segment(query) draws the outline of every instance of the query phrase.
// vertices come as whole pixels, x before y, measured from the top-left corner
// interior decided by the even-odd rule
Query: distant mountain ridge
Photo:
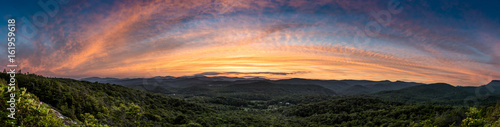
[[[360,95],[369,96],[386,100],[396,101],[408,103],[425,103],[455,105],[464,105],[470,98],[474,103],[489,104],[495,104],[500,98],[500,80],[493,80],[489,83],[478,87],[470,87],[454,86],[444,83],[425,84],[421,83],[397,81],[390,81],[386,80],[382,81],[356,80],[321,80],[296,78],[276,80],[272,80],[260,78],[246,79],[248,78],[226,77],[214,77],[196,76],[174,77],[171,76],[159,77],[149,78],[128,78],[124,79],[112,78],[101,78],[95,77],[80,79],[86,81],[115,84],[146,91],[167,94],[176,94],[206,96],[215,96],[226,95],[234,97],[250,99],[262,99],[266,100],[270,96],[297,95],[326,95],[343,96]],[[247,96],[250,93],[256,96]]]
[[[315,87],[314,89],[319,89],[315,86],[320,86],[338,95],[349,95],[368,94],[390,90],[396,90],[425,84],[419,83],[398,81],[392,82],[387,80],[383,81],[355,80],[325,80],[305,79],[297,78],[276,80],[272,80],[261,78],[251,78],[225,77],[188,76],[180,77],[165,76],[165,77],[156,76],[158,77],[146,78],[127,78],[123,79],[113,78],[105,78],[93,77],[81,79],[81,80],[85,81],[105,83],[115,84],[137,89],[160,93],[177,93],[174,91],[182,91],[182,93],[186,93],[188,88],[196,87],[196,90],[202,90],[199,88],[203,88],[209,91],[214,88],[219,89],[235,85],[243,87],[241,84],[251,85],[253,83],[262,82],[264,81],[272,85],[306,85],[309,87]],[[159,91],[159,89],[163,89],[165,91]],[[322,91],[328,91],[326,90],[319,90]],[[301,92],[297,90],[296,92]]]
[[[370,95],[381,99],[395,101],[409,103],[422,103],[435,104],[458,105],[472,105],[484,104],[489,105],[496,104],[498,99],[500,101],[500,81],[494,80],[489,83],[485,85],[475,87],[467,86],[469,87],[454,86],[444,83],[436,83],[432,84],[409,87],[398,90],[386,91],[375,93]]]

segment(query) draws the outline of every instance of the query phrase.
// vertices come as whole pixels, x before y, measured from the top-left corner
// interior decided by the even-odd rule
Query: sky
[[[500,1],[496,0],[473,1],[457,0],[287,0],[111,0],[102,1],[90,0],[85,1],[67,0],[6,0],[1,4],[0,14],[5,22],[12,17],[16,20],[16,63],[23,72],[35,73],[43,76],[73,78],[77,79],[91,77],[137,78],[161,76],[222,76],[251,78],[256,77],[275,79],[300,78],[338,80],[346,79],[365,80],[384,80],[429,83],[441,82],[463,86],[479,86],[500,78]],[[7,42],[1,45],[0,59],[4,69],[8,63],[7,52]],[[0,40],[7,40],[7,22],[0,26]]]

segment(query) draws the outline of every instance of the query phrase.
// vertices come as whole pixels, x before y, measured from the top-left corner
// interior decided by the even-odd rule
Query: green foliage
[[[108,127],[107,125],[103,125],[99,124],[98,120],[92,115],[88,113],[84,113],[86,114],[82,114],[81,116],[84,120],[83,123],[80,124],[84,126],[99,127]]]
[[[469,96],[474,95],[468,92],[461,88],[452,86],[448,84],[440,83],[435,84],[423,85],[412,87],[405,88],[400,90],[390,91],[384,91],[377,93],[371,95],[371,96],[386,100],[402,102],[410,104],[433,104],[460,105],[464,105],[464,99]]]
[[[49,106],[45,104],[41,104],[38,98],[32,94],[28,93],[25,88],[17,89],[13,93],[16,95],[15,99],[17,99],[15,103],[15,109],[16,107],[15,116],[16,120],[6,117],[11,112],[7,110],[4,110],[11,106],[5,102],[10,99],[10,95],[12,92],[9,92],[6,84],[4,80],[0,78],[0,110],[0,115],[3,117],[0,117],[1,125],[6,126],[20,126],[18,125],[27,126],[63,126],[63,120],[58,118],[57,117],[54,110]]]
[[[467,118],[463,119],[461,126],[466,127],[484,127],[482,126],[489,127],[496,127],[500,126],[500,103],[495,106],[473,107],[469,108],[467,114],[466,112]]]
[[[487,125],[487,121],[484,120],[484,118],[482,118],[481,111],[475,107],[471,107],[470,109],[469,107],[469,112],[466,113],[467,117],[462,122],[462,126],[469,127],[482,127]]]
[[[286,108],[282,112],[288,116],[295,116],[303,118],[309,121],[307,125],[321,125],[344,126],[364,125],[367,126],[408,126],[412,125],[412,121],[422,121],[418,124],[413,123],[413,126],[422,126],[419,124],[428,125],[434,125],[441,124],[450,125],[458,121],[454,121],[453,117],[445,117],[453,111],[454,107],[450,106],[416,105],[407,105],[396,102],[389,102],[376,99],[364,98],[357,97],[355,98],[343,98],[316,103],[308,104],[303,104]],[[435,119],[441,117],[444,119],[437,123]],[[459,122],[462,119],[458,119]]]
[[[249,105],[249,102],[245,100],[236,98],[227,97],[223,97],[219,96],[220,97],[215,97],[210,99],[209,102],[212,103],[227,105],[235,106],[240,107]]]
[[[363,126],[409,126],[420,127],[463,126],[500,126],[500,105],[484,107],[458,107],[447,105],[440,105],[426,103],[412,104],[407,102],[419,102],[418,97],[413,99],[409,96],[399,96],[394,99],[404,99],[406,103],[376,99],[364,96],[354,97],[337,96],[331,91],[326,91],[318,86],[294,85],[281,86],[264,82],[256,82],[257,84],[244,84],[232,85],[215,90],[215,88],[195,87],[179,90],[186,94],[176,95],[153,93],[129,88],[117,85],[58,78],[46,78],[41,76],[17,74],[17,79],[19,88],[16,92],[18,101],[16,115],[18,119],[10,120],[6,117],[0,117],[1,125],[12,126],[16,125],[31,126],[90,126],[94,127],[119,126],[181,126],[190,127],[213,126]],[[9,105],[2,103],[9,99],[5,81],[0,80],[0,104],[0,108],[5,109]],[[422,92],[430,88],[452,88],[446,85],[438,84],[437,85],[420,87]],[[429,91],[421,97],[430,98],[439,96],[438,91]],[[384,94],[395,96],[401,94],[396,92],[383,92],[375,97],[380,98]],[[444,95],[450,96],[462,93],[460,89]],[[68,118],[58,118],[56,110]],[[9,78],[5,73],[1,73],[0,78]],[[5,116],[9,113],[1,110],[0,115]],[[416,96],[418,92],[407,91]],[[301,93],[289,93],[300,91],[304,89]],[[45,104],[40,104],[41,100]]]
[[[18,82],[18,87],[26,88],[28,92],[35,94],[44,102],[50,104],[64,115],[78,122],[86,123],[90,123],[94,125],[127,126],[147,126],[177,124],[186,124],[184,123],[176,123],[180,115],[184,117],[185,121],[191,121],[197,119],[196,115],[203,113],[214,112],[197,104],[191,103],[185,101],[160,94],[156,94],[128,88],[116,85],[95,83],[70,79],[52,78],[45,78],[40,76],[17,74],[16,78]],[[8,78],[7,74],[1,73],[0,78]]]
[[[467,109],[462,107],[455,107],[451,110],[447,111],[435,116],[419,122],[414,122],[409,126],[418,127],[431,127],[438,126],[436,127],[449,126],[456,126],[460,125],[461,121],[466,117],[465,114],[465,113]]]

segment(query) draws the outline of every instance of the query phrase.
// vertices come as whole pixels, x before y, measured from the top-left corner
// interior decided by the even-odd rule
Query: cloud
[[[110,77],[150,77],[166,75],[179,76],[192,75],[254,77],[262,77],[276,79],[291,78],[391,80],[403,80],[428,83],[435,82],[444,82],[456,85],[478,85],[500,78],[498,44],[500,38],[497,21],[478,8],[462,10],[441,1],[435,3],[424,1],[402,1],[401,5],[404,9],[401,13],[392,15],[391,23],[383,27],[378,37],[363,36],[366,24],[374,20],[369,12],[387,10],[387,1],[327,0],[310,1],[304,0],[257,0],[253,1],[203,0],[179,1],[145,0],[147,1],[114,1],[110,2],[90,1],[76,1],[61,8],[61,12],[45,27],[40,29],[39,37],[24,41],[19,47],[20,68],[24,71],[50,76],[79,78],[95,76]],[[355,37],[370,41],[365,43],[356,41]]]

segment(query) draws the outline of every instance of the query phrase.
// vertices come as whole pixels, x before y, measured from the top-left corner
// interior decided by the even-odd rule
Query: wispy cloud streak
[[[55,16],[52,22],[42,29],[39,36],[21,43],[20,66],[22,70],[50,76],[81,78],[93,76],[114,77],[148,77],[169,75],[174,76],[199,75],[216,76],[262,77],[274,79],[291,78],[338,79],[399,80],[430,83],[435,82],[444,82],[456,85],[482,85],[493,79],[500,79],[500,25],[498,16],[471,3],[465,3],[441,1],[430,2],[424,1],[401,1],[402,13],[391,16],[391,22],[383,26],[377,37],[363,36],[362,40],[370,39],[365,43],[356,42],[356,34],[364,34],[365,24],[375,20],[369,13],[386,10],[388,1],[328,0],[309,1],[303,0],[181,0],[145,0],[143,1],[75,1],[62,8],[60,16]],[[471,6],[460,6],[464,4],[471,4]]]

